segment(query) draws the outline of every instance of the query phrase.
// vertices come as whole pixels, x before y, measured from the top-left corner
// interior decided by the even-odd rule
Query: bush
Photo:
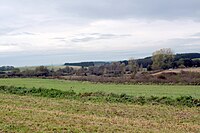
[[[163,75],[161,74],[156,77],[159,79],[165,79],[167,78]]]

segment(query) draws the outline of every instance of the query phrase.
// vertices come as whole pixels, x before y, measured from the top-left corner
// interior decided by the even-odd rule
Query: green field
[[[127,95],[138,96],[148,96],[146,97],[153,96],[161,96],[174,97],[187,96],[191,96],[196,98],[200,98],[200,86],[182,86],[174,85],[176,86],[168,85],[133,85],[113,84],[105,84],[97,83],[99,84],[87,82],[69,81],[64,80],[44,79],[22,79],[16,78],[14,79],[0,79],[0,85],[13,86],[22,87],[26,87],[30,88],[34,87],[38,88],[40,87],[49,89],[54,88],[52,89],[57,89],[65,91],[66,90],[74,90],[74,91],[79,93],[86,92],[95,92],[99,91],[109,93],[114,93],[119,94],[126,93]]]
[[[200,130],[200,108],[198,107],[177,106],[144,104],[144,105],[115,102],[116,103],[108,102],[95,102],[87,100],[78,100],[59,98],[54,98],[38,96],[34,96],[27,94],[25,96],[12,94],[1,92],[0,95],[0,132],[67,132],[71,133],[88,132],[124,132],[128,133],[137,132],[155,132],[159,133],[162,132],[171,133],[176,132],[185,133],[189,132],[198,133]],[[9,86],[26,87],[30,88],[34,87],[38,88],[40,87],[47,88],[47,90],[52,88],[64,91],[73,90],[78,93],[89,92],[95,92],[100,91],[108,93],[113,93],[120,94],[125,93],[134,96],[166,96],[175,98],[181,96],[192,96],[200,99],[200,86],[181,86],[159,85],[134,85],[112,84],[103,84],[97,83],[72,81],[49,79],[37,79],[25,78],[26,79],[15,78],[11,79],[0,79],[0,86],[4,85]],[[21,87],[19,91],[23,90]]]
[[[20,71],[30,70],[34,70],[38,67],[40,66],[25,66],[23,67],[17,67],[21,70]],[[51,70],[54,69],[56,71],[60,69],[62,69],[66,67],[65,65],[62,65],[58,66],[44,66],[48,68],[47,69]],[[75,69],[82,68],[78,66],[68,66],[74,68]]]
[[[197,133],[200,131],[200,109],[198,108],[179,107],[154,105],[132,105],[122,104],[100,103],[84,102],[71,100],[46,98],[29,96],[22,96],[6,94],[0,94],[0,132],[67,132],[71,133],[78,132],[76,133],[83,132],[124,132],[128,133],[137,132],[154,132],[161,133],[159,132],[172,133],[186,133],[190,132]]]
[[[194,60],[200,60],[200,58],[193,58],[195,59],[191,59]]]
[[[156,133],[164,132],[168,133],[173,132],[179,133],[189,132],[198,133],[200,130],[200,107],[175,106],[171,106],[163,104],[159,105],[146,104],[142,105],[136,104],[131,104],[116,102],[115,103],[109,102],[95,102],[87,100],[82,100],[59,98],[41,97],[30,95],[15,95],[16,93],[11,94],[2,91],[0,94],[0,132],[20,132],[24,133],[29,132],[67,132],[71,133],[88,132],[130,132],[158,132]],[[95,92],[99,91],[103,92],[120,94],[125,93],[128,95],[137,96],[166,96],[175,98],[181,96],[192,96],[200,99],[200,86],[186,86],[154,85],[134,85],[112,84],[105,84],[86,82],[71,81],[50,79],[13,78],[11,79],[0,79],[0,85],[32,88],[33,87],[39,88],[40,87],[50,89],[52,88],[64,91],[73,90],[78,93],[89,92]]]

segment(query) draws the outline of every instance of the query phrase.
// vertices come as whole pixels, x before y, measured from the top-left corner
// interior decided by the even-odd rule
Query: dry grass
[[[160,132],[164,132],[168,133],[173,132],[191,132],[198,133],[200,129],[200,109],[198,108],[177,107],[165,106],[156,106],[146,105],[142,106],[138,105],[114,104],[102,103],[96,103],[73,101],[58,99],[52,99],[35,97],[27,96],[20,96],[5,94],[0,94],[0,132]]]
[[[171,73],[172,72],[177,73],[181,73],[181,71],[190,72],[196,72],[200,73],[200,68],[182,68],[178,69],[166,70],[152,74],[154,76],[159,75],[163,73]]]

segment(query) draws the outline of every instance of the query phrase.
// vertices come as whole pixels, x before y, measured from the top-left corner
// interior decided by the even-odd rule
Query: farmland
[[[65,65],[56,65],[52,66],[47,66],[46,65],[47,69],[52,70],[52,69],[57,70],[62,69],[66,67]],[[21,70],[19,71],[32,70],[33,70],[37,68],[39,66],[25,66],[21,67],[17,67]],[[75,69],[77,69],[82,68],[78,66],[69,66]]]
[[[8,0],[0,1],[0,47],[0,133],[200,133],[200,47],[199,43],[200,37],[200,0],[167,1],[156,0],[152,1],[132,0],[117,1],[110,0]]]
[[[144,96],[148,97],[153,96],[159,96],[159,97],[163,96],[172,97],[187,96],[191,96],[196,98],[200,98],[200,86],[193,86],[173,85],[132,85],[114,84],[110,84],[92,83],[88,82],[68,81],[64,80],[46,79],[20,78],[14,78],[10,79],[0,79],[0,85],[13,86],[22,87],[26,87],[30,88],[34,87],[39,88],[44,88],[51,89],[51,88],[60,90],[65,91],[69,90],[73,90],[78,93],[89,92],[97,92],[102,91],[100,92],[110,93],[121,94],[123,93],[134,96]]]
[[[0,94],[0,132],[192,132],[197,133],[200,129],[200,112],[199,108],[178,107],[168,106],[136,105],[101,103],[83,102],[71,100],[57,99],[46,98],[27,96],[22,96],[6,94]]]
[[[97,101],[83,99],[85,97],[75,98],[65,98],[50,95],[54,93],[61,96],[59,93],[51,88],[62,91],[61,93],[73,90],[77,93],[102,92],[119,94],[126,94],[132,96],[143,96],[147,97],[154,96],[162,97],[163,96],[172,97],[172,99],[182,96],[190,96],[200,99],[200,86],[156,85],[134,85],[116,84],[112,83],[108,84],[85,82],[50,79],[22,78],[11,78],[7,79],[0,79],[0,86],[11,86],[32,88],[33,87],[38,88],[42,87],[42,90],[50,90],[43,93],[35,93],[35,91],[31,91],[25,90],[23,95],[23,88],[15,88],[20,92],[18,93],[3,89],[0,94],[0,132],[76,132],[144,132],[190,132],[197,133],[200,129],[200,108],[194,106],[190,107],[179,105],[181,106],[172,106],[165,104],[158,104],[154,105],[150,104],[136,104],[128,102],[123,102],[123,98],[119,99],[114,102],[109,102],[104,100],[105,96],[97,97]],[[96,97],[90,97],[87,99],[94,98]],[[79,97],[78,93],[75,97]]]

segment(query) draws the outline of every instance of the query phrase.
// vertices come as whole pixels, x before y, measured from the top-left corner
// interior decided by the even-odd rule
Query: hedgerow
[[[125,94],[120,94],[109,93],[109,94],[102,92],[91,92],[81,93],[77,93],[73,90],[67,91],[63,91],[55,89],[35,88],[36,87],[30,88],[23,87],[5,86],[0,86],[0,93],[5,93],[21,95],[27,95],[43,97],[54,98],[61,98],[68,99],[85,101],[102,102],[118,103],[137,104],[143,105],[146,104],[151,104],[155,105],[160,104],[175,106],[181,106],[196,107],[200,106],[200,99],[194,98],[191,96],[183,96],[175,98],[169,97],[161,97],[153,96],[149,97],[141,96],[138,97]]]

